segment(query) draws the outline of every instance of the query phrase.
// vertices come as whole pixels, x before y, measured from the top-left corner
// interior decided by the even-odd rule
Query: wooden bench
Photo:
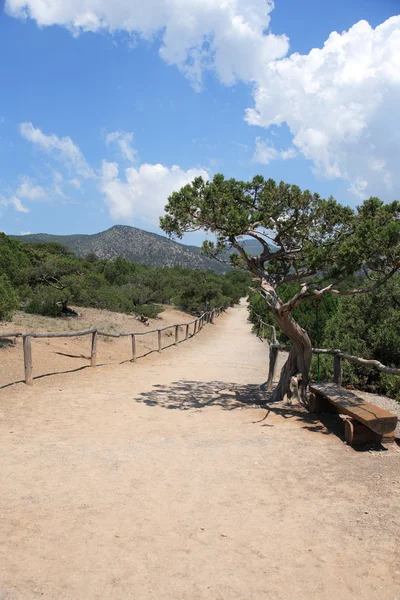
[[[382,409],[358,397],[354,393],[335,384],[311,384],[309,388],[311,392],[309,407],[311,413],[337,413],[347,415],[345,422],[345,439],[350,446],[372,442],[386,443],[394,441],[394,433],[398,420],[397,416]]]

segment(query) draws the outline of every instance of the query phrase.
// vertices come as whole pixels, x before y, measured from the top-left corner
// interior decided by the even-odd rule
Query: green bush
[[[0,276],[0,320],[6,321],[10,319],[13,313],[18,307],[19,303],[17,295],[14,290],[8,277],[4,274]]]
[[[32,314],[38,314],[43,316],[56,317],[61,316],[62,309],[61,300],[62,302],[62,297],[59,291],[46,287],[38,290],[27,303],[25,307],[25,312]]]
[[[162,306],[155,304],[147,304],[149,305],[145,305],[137,306],[135,311],[133,311],[139,315],[142,315],[148,318],[156,318],[159,314],[165,310]]]

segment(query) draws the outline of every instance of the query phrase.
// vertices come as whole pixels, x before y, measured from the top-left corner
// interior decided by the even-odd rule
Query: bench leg
[[[312,393],[309,400],[309,411],[314,414],[323,413],[333,413],[337,414],[337,411],[333,405],[324,397],[318,394]]]
[[[350,418],[345,420],[345,439],[348,445],[353,446],[371,443],[387,443],[394,440],[393,434],[383,436],[374,432],[367,427],[360,423],[354,419]]]

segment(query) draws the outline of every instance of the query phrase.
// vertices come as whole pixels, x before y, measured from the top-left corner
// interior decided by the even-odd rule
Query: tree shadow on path
[[[246,406],[254,406],[258,408],[265,403],[266,395],[260,388],[260,386],[252,384],[246,385],[231,384],[226,382],[214,381],[206,382],[181,380],[173,382],[169,385],[154,385],[150,392],[144,392],[135,397],[136,401],[145,403],[149,406],[157,406],[174,410],[185,410],[200,409],[209,406],[217,406],[225,410],[232,410]]]
[[[134,399],[151,407],[157,406],[165,409],[187,411],[195,409],[201,409],[214,406],[229,411],[243,408],[266,409],[266,414],[262,418],[254,421],[264,427],[271,427],[269,420],[271,414],[279,416],[286,420],[291,419],[297,422],[305,429],[311,432],[326,435],[335,435],[344,440],[343,422],[337,415],[329,414],[316,416],[310,413],[300,404],[287,405],[281,402],[271,402],[271,392],[267,392],[263,386],[252,384],[243,385],[218,381],[200,382],[202,381],[180,380],[167,385],[156,384],[151,391],[138,394]]]

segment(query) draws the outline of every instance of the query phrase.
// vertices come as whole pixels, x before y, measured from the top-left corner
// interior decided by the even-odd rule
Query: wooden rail
[[[384,373],[400,376],[400,368],[389,367],[376,360],[370,359],[365,359],[342,352],[337,349],[330,349],[312,348],[312,354],[325,354],[333,356],[333,382],[340,386],[342,385],[342,371],[341,360],[343,359],[364,366],[370,366]],[[275,327],[266,323],[265,324],[259,316],[258,324],[264,326],[272,327],[273,337],[273,342],[270,346],[269,357],[269,371],[267,383],[267,390],[271,392],[275,373],[276,363],[279,351],[290,351],[291,346],[277,343]],[[262,333],[262,339],[266,338],[265,337],[264,327]]]
[[[262,335],[260,335],[261,340],[266,339],[268,340],[265,335],[265,328],[269,328],[271,330],[272,336],[272,343],[274,344],[278,344],[277,339],[276,330],[275,326],[272,325],[264,322],[258,314],[254,315],[258,317],[258,323],[261,327]]]
[[[15,338],[22,337],[23,341],[25,381],[27,385],[33,385],[33,373],[32,350],[31,340],[38,338],[50,338],[77,337],[91,335],[90,367],[95,367],[97,359],[97,341],[99,335],[112,338],[131,337],[132,362],[136,362],[137,356],[137,337],[157,333],[158,347],[158,352],[162,352],[162,332],[173,328],[175,333],[174,341],[174,345],[179,344],[179,327],[186,327],[185,336],[182,341],[188,340],[189,336],[189,329],[190,325],[194,324],[192,337],[198,333],[206,323],[214,323],[214,318],[218,317],[223,309],[222,307],[204,313],[198,317],[189,322],[170,325],[160,328],[146,331],[122,333],[114,334],[103,332],[95,328],[73,332],[60,332],[30,333],[22,332],[0,333],[0,338]]]
[[[342,371],[341,360],[343,359],[364,366],[369,366],[373,367],[379,371],[393,375],[400,376],[400,368],[389,367],[376,360],[365,359],[345,353],[335,349],[326,349],[312,348],[312,354],[325,354],[333,356],[334,365],[333,382],[340,386],[342,385]],[[279,351],[290,351],[291,346],[279,344],[270,344],[270,352],[269,371],[267,383],[267,390],[271,392],[275,371],[276,363]]]

